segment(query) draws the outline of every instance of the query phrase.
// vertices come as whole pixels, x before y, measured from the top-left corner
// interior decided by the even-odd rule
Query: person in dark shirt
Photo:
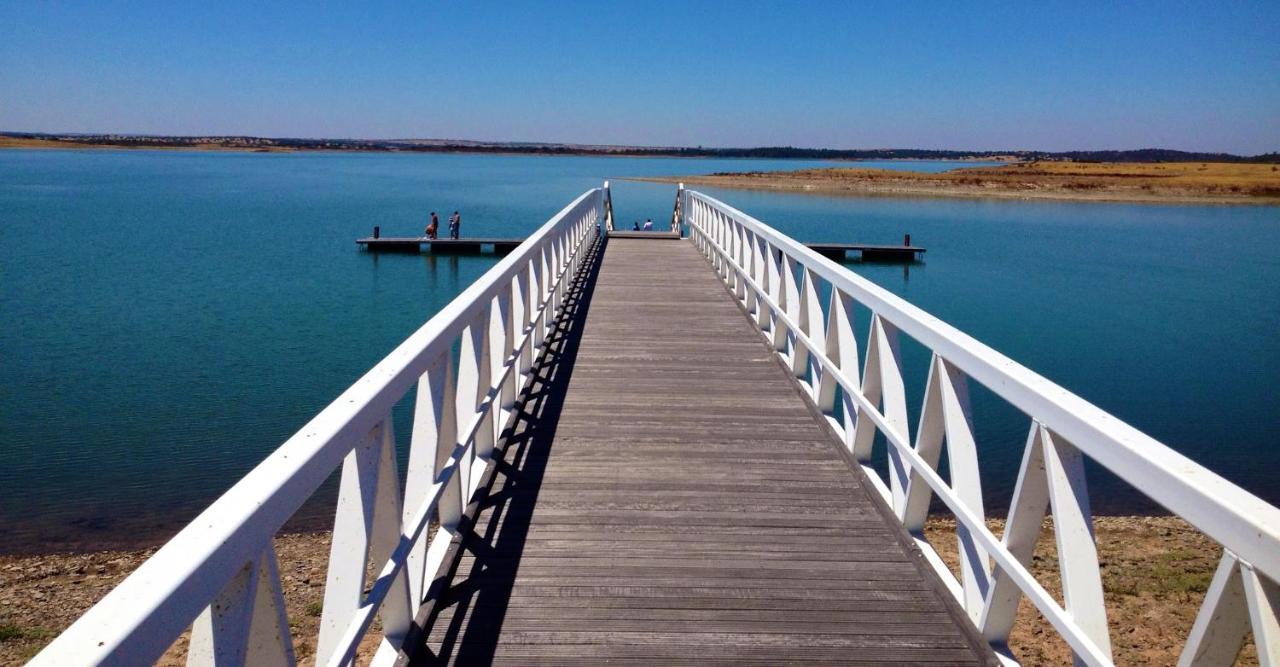
[[[438,239],[438,217],[435,211],[430,213],[431,219],[425,230],[425,234],[428,239]]]

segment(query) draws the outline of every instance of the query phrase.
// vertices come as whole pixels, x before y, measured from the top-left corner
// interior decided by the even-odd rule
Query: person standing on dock
[[[450,238],[455,240],[459,238],[460,230],[460,216],[459,212],[455,210],[449,220],[449,226]]]
[[[430,215],[431,217],[430,221],[425,230],[426,237],[433,240],[438,238],[438,216],[433,210]]]

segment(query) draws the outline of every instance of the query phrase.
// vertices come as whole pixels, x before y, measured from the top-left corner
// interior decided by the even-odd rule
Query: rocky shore
[[[1174,665],[1221,554],[1220,547],[1181,520],[1173,517],[1098,517],[1095,524],[1115,660],[1124,665]],[[147,550],[0,557],[0,665],[20,664],[30,658],[155,551]],[[275,542],[298,662],[307,663],[312,655],[322,606],[329,537],[327,533],[282,534]],[[1024,602],[1010,643],[1026,665],[1070,664],[1070,652],[1052,629]],[[1047,521],[1031,570],[1050,592],[1059,596],[1056,553],[1051,527]],[[955,570],[954,520],[934,518],[925,531],[946,562]],[[168,651],[161,664],[184,664],[187,638],[183,637]],[[1250,645],[1237,664],[1257,664],[1256,654]],[[999,536],[1002,522],[992,520],[991,527]],[[362,653],[369,656],[374,647],[371,641]]]

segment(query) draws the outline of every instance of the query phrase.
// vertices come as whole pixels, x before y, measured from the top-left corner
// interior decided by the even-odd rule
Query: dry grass
[[[0,149],[88,149],[200,151],[267,152],[297,152],[296,148],[284,146],[249,146],[227,145],[215,143],[203,143],[176,145],[134,145],[124,144],[120,145],[7,136],[0,136]]]
[[[1114,163],[1030,162],[991,167],[963,168],[936,174],[896,170],[849,168],[812,169],[787,172],[724,173],[702,176],[638,179],[732,188],[779,190],[828,194],[1094,200],[1148,202],[1227,203],[1280,203],[1280,166],[1264,164],[1208,163]]]
[[[1221,547],[1184,521],[1175,517],[1096,517],[1094,523],[1114,659],[1117,665],[1175,665],[1222,553]],[[1070,665],[1072,657],[1065,643],[1030,604],[1023,600],[1009,646],[1026,665]],[[1062,604],[1056,547],[1050,520],[1046,520],[1030,569],[1033,575]],[[932,517],[926,527],[926,536],[953,572],[958,573],[954,519]],[[1258,665],[1256,651],[1250,642],[1239,656],[1238,665]],[[1003,520],[989,520],[988,525],[998,537],[1002,532]]]
[[[0,136],[0,148],[62,148],[75,147],[75,144],[50,140],[5,136]]]
[[[20,665],[34,655],[81,614],[105,595],[156,550],[137,550],[39,556],[0,556],[0,665]],[[275,542],[295,653],[300,663],[308,663],[314,654],[320,619],[329,547],[329,533],[279,535]],[[185,664],[189,633],[183,634],[157,664],[177,666]],[[362,663],[374,653],[376,636],[370,634],[359,653]]]
[[[1220,547],[1180,519],[1168,517],[1099,517],[1095,521],[1115,661],[1122,665],[1174,665],[1221,554]],[[22,664],[146,559],[154,550],[39,556],[0,556],[0,664]],[[275,540],[296,655],[303,664],[313,656],[323,600],[323,589],[329,542],[328,533],[282,535]],[[1024,601],[1010,644],[1026,665],[1070,664],[1070,653],[1054,631]],[[1047,523],[1030,570],[1053,595],[1061,599],[1052,526]],[[926,527],[926,535],[956,572],[954,520],[934,517]],[[176,665],[184,662],[188,637],[184,634],[165,655],[161,664]],[[1238,664],[1258,664],[1253,647],[1247,646]],[[375,646],[370,639],[360,653],[369,658]],[[989,522],[996,535],[1000,534],[1002,521]]]

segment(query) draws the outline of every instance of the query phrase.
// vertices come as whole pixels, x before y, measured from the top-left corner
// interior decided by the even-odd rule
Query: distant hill
[[[788,147],[718,148],[545,143],[541,142],[493,142],[447,139],[384,139],[269,138],[246,136],[177,136],[110,134],[35,133],[0,132],[0,147],[97,147],[207,149],[263,151],[292,151],[315,150],[397,152],[502,153],[743,158],[853,160],[1066,160],[1088,162],[1206,162],[1280,163],[1280,153],[1245,156],[1222,153],[1202,153],[1153,148],[1132,150],[1052,152],[1048,151],[971,151],[916,149],[821,149]]]

